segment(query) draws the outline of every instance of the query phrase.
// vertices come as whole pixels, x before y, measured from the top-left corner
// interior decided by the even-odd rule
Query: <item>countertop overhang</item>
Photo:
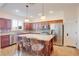
[[[22,35],[18,35],[18,37],[22,37],[31,38],[36,38],[38,40],[50,41],[54,36],[55,38],[55,35],[51,35],[39,34],[20,34]]]

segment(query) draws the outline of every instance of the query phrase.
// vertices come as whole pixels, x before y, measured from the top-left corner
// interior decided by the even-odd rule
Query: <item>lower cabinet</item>
[[[10,44],[9,45],[10,39],[10,35],[3,35],[0,37],[1,39],[1,48],[3,48],[9,46]]]
[[[16,43],[17,38],[16,35],[1,35],[0,38],[0,44],[1,42],[0,47],[3,48],[4,48]]]
[[[0,37],[0,49],[1,47],[1,35]]]

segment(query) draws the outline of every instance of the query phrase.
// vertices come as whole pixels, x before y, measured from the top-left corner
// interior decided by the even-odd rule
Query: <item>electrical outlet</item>
[[[69,36],[68,32],[67,35],[68,36]]]

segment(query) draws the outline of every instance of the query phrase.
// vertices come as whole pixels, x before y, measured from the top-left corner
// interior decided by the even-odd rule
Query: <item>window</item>
[[[18,30],[21,29],[19,30],[23,29],[23,21],[18,20],[14,19],[13,21],[12,19],[12,30]]]

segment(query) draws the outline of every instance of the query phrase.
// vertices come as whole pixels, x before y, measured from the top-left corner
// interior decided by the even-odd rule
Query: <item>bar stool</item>
[[[22,40],[21,36],[20,38],[19,36],[17,42],[18,47],[18,51],[20,51],[23,45]]]
[[[31,47],[31,48],[34,54],[35,53],[38,57],[39,53],[41,56],[43,54],[42,51],[44,47],[44,45],[43,45],[36,40],[34,40],[30,43],[32,44]]]
[[[23,42],[23,46],[25,49],[25,50],[29,52],[31,49],[30,38],[28,38],[24,37]]]
[[[40,50],[42,50],[44,46],[38,43],[39,44],[36,44],[32,45],[32,49],[36,54],[38,56],[40,52],[42,55],[42,51]]]

